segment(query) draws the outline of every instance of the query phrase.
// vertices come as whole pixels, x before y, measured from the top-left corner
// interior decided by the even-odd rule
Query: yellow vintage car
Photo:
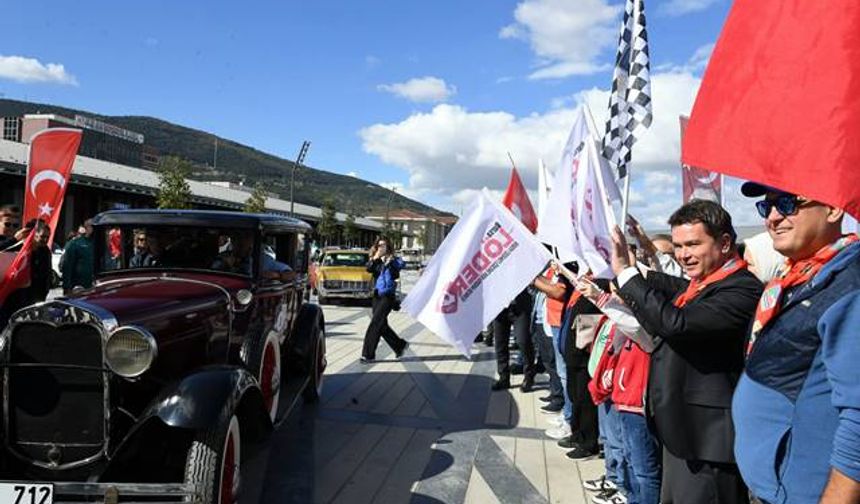
[[[338,250],[324,250],[320,259],[319,265],[316,271],[316,286],[320,305],[333,298],[371,300],[374,287],[371,274],[365,270],[369,259],[369,252],[364,250],[354,250],[340,249]]]

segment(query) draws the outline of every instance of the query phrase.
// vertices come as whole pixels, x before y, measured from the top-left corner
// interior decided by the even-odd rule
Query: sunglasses
[[[20,225],[20,222],[8,221],[3,221],[5,222],[0,222],[3,226],[9,227],[16,228]]]
[[[777,212],[782,216],[787,217],[796,214],[800,207],[812,202],[810,200],[806,200],[795,195],[789,194],[782,194],[772,199],[766,199],[756,202],[756,209],[762,218],[768,218],[772,208],[776,208]]]

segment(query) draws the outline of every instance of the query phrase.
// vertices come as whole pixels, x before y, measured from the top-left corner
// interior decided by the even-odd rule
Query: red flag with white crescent
[[[13,292],[18,289],[27,287],[30,283],[30,259],[33,241],[35,233],[31,232],[24,241],[23,245],[3,274],[2,284],[0,284],[0,306],[4,303],[7,297]]]
[[[49,247],[52,242],[69,178],[81,139],[81,130],[56,128],[44,130],[34,135],[31,141],[29,161],[26,181],[24,210],[22,222],[26,223],[35,218],[45,221],[50,227]],[[3,274],[0,290],[0,305],[13,291],[29,286],[31,276],[30,261],[34,233],[32,231],[25,239],[23,245]]]
[[[42,131],[33,136],[30,145],[29,162],[27,174],[22,222],[26,223],[33,219],[43,220],[50,228],[49,247],[52,242],[59,218],[63,200],[81,140],[82,132],[76,129],[58,128],[51,128]]]
[[[512,211],[529,230],[533,233],[536,231],[538,223],[536,214],[523,184],[515,167],[513,168],[510,181],[506,191],[503,197],[503,204]]]

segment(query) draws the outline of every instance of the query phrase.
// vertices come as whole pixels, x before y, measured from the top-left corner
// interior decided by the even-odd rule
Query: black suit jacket
[[[687,287],[689,281],[650,271],[646,279],[639,274],[628,281],[619,291],[619,295],[631,309],[644,329],[655,337],[656,347],[652,353],[646,405],[646,414],[650,426],[670,453],[682,459],[726,463],[734,463],[733,448],[734,434],[731,416],[732,394],[743,367],[745,342],[750,324],[763,288],[758,279],[745,269],[707,287],[683,308],[676,307],[673,302]]]

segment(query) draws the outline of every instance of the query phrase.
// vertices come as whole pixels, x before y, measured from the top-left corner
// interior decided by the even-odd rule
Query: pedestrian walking
[[[359,360],[363,363],[369,363],[375,360],[376,350],[381,336],[395,353],[396,357],[400,358],[408,346],[408,342],[397,335],[389,325],[387,318],[392,310],[399,309],[398,305],[396,281],[399,277],[399,272],[406,266],[402,259],[394,255],[394,250],[389,239],[385,237],[381,237],[370,251],[370,260],[366,270],[372,274],[374,286],[371,320],[365,335],[362,354]]]

